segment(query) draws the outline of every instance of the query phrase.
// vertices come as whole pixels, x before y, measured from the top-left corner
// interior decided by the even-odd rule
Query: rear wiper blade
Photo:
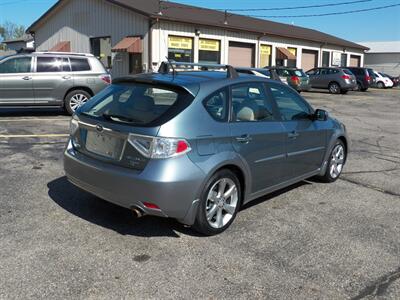
[[[117,121],[115,120],[117,119],[123,122],[130,123],[142,123],[142,121],[140,120],[135,119],[130,117],[114,114],[103,113],[102,115],[105,119],[113,121]]]

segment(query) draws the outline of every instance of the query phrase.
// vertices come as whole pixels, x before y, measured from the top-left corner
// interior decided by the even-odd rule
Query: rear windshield
[[[193,97],[185,91],[171,88],[153,85],[137,83],[131,83],[127,84],[118,84],[112,85],[94,97],[78,111],[85,115],[96,118],[102,118],[109,121],[132,124],[142,126],[159,125],[176,115],[191,103]]]
[[[290,70],[290,74],[293,76],[303,77],[308,76],[303,72],[304,71],[300,69],[298,70]]]
[[[267,69],[259,69],[256,71],[266,76],[271,77],[271,72]]]
[[[345,74],[350,75],[355,75],[348,69],[342,69]]]

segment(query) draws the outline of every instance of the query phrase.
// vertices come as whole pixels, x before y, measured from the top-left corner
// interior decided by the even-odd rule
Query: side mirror
[[[320,109],[316,109],[314,113],[313,119],[319,121],[326,121],[328,118],[328,112],[324,110]]]

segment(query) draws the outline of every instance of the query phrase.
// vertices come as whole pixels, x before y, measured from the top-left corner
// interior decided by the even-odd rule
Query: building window
[[[212,63],[219,64],[220,62],[220,41],[218,40],[204,39],[199,39],[199,62],[202,63]]]
[[[346,53],[342,53],[341,56],[341,61],[340,66],[342,67],[346,67],[347,65],[347,55]]]
[[[91,38],[90,40],[91,48],[91,53],[99,59],[107,69],[111,69],[112,67],[112,61],[111,48],[112,50],[111,41],[111,37],[99,37],[95,38]]]
[[[322,58],[322,67],[329,67],[330,55],[331,54],[327,51],[323,51]]]
[[[269,45],[260,45],[260,67],[264,67],[272,65],[271,64],[271,53],[272,47]]]
[[[168,39],[168,58],[175,61],[180,62],[193,62],[193,38],[183,37],[173,36],[169,36]]]
[[[129,74],[136,74],[141,73],[143,72],[142,65],[142,54],[140,53],[129,53]]]
[[[287,62],[287,66],[290,67],[296,67],[297,61],[297,59],[288,59]],[[289,47],[287,48],[289,52],[293,54],[293,55],[297,57],[297,49],[295,48]]]

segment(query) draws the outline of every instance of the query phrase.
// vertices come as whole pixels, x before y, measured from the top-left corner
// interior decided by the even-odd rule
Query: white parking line
[[[0,135],[0,138],[40,138],[45,137],[43,138],[49,137],[47,138],[60,137],[69,137],[69,134],[27,134],[25,135]]]

